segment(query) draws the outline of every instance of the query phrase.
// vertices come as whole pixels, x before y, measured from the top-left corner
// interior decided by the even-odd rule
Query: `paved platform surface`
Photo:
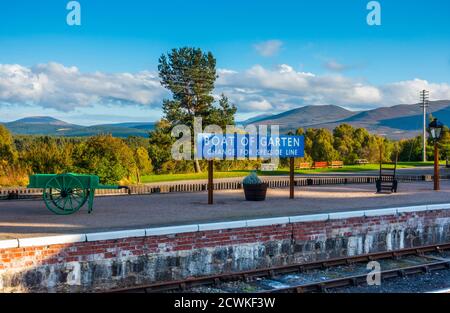
[[[22,238],[62,234],[93,232],[200,223],[270,217],[300,215],[385,208],[424,204],[450,203],[450,181],[441,181],[442,190],[434,193],[432,182],[406,183],[400,184],[398,194],[376,194],[374,184],[354,185],[296,187],[296,199],[292,200],[288,199],[289,189],[269,189],[267,200],[263,202],[245,202],[243,191],[215,191],[215,205],[207,205],[207,192],[191,193],[157,194],[137,196],[96,197],[94,212],[89,215],[85,207],[75,214],[67,216],[59,216],[48,211],[42,200],[26,200],[0,201],[0,239]]]

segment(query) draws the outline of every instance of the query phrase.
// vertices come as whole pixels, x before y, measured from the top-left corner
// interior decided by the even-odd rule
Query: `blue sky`
[[[336,104],[355,110],[412,101],[421,88],[429,88],[433,99],[450,98],[450,2],[442,0],[415,1],[397,0],[381,1],[382,26],[367,26],[367,0],[337,1],[293,1],[175,0],[170,2],[130,0],[126,1],[80,0],[82,26],[67,26],[66,21],[66,0],[16,0],[0,3],[0,122],[30,115],[52,115],[73,122],[84,124],[107,122],[155,120],[161,116],[160,104],[162,98],[168,96],[157,84],[156,72],[158,57],[173,47],[194,46],[213,52],[222,71],[217,86],[217,93],[225,92],[238,107],[239,118],[270,112],[278,112],[303,105]],[[103,83],[111,88],[93,88]]]

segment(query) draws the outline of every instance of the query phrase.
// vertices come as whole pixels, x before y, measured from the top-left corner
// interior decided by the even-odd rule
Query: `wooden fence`
[[[198,192],[207,190],[207,184],[203,182],[197,182],[181,183],[162,183],[159,185],[149,185],[131,186],[129,190],[96,190],[96,195],[101,196],[137,195],[144,194],[164,193],[185,192]],[[305,186],[330,185],[349,184],[374,184],[378,176],[337,176],[331,177],[299,177],[295,178],[295,185],[300,187]],[[43,189],[29,189],[23,188],[0,188],[0,200],[11,199],[17,199],[38,198],[42,197]],[[237,190],[242,189],[242,181],[220,181],[213,184],[215,190]],[[278,178],[267,178],[262,180],[267,183],[269,188],[284,188],[289,186],[289,177],[282,177]],[[397,178],[399,182],[406,182],[429,181],[433,178],[429,175],[420,175],[416,176],[408,175],[399,175]],[[450,175],[441,176],[441,179],[450,179]],[[386,181],[393,179],[388,177]]]

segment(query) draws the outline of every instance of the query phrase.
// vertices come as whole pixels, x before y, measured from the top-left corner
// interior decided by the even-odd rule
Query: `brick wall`
[[[0,291],[89,291],[161,281],[181,279],[188,277],[298,263],[319,259],[412,247],[439,243],[450,242],[450,210],[435,210],[431,211],[409,212],[379,216],[358,216],[346,218],[321,220],[229,229],[210,230],[175,234],[62,244],[0,249]]]

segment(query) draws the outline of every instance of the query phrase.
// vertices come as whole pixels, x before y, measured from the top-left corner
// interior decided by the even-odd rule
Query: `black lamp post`
[[[438,142],[440,139],[442,135],[443,129],[443,124],[440,122],[435,118],[434,119],[429,125],[428,124],[429,128],[430,135],[434,143],[434,190],[440,190],[439,178],[439,155]]]

